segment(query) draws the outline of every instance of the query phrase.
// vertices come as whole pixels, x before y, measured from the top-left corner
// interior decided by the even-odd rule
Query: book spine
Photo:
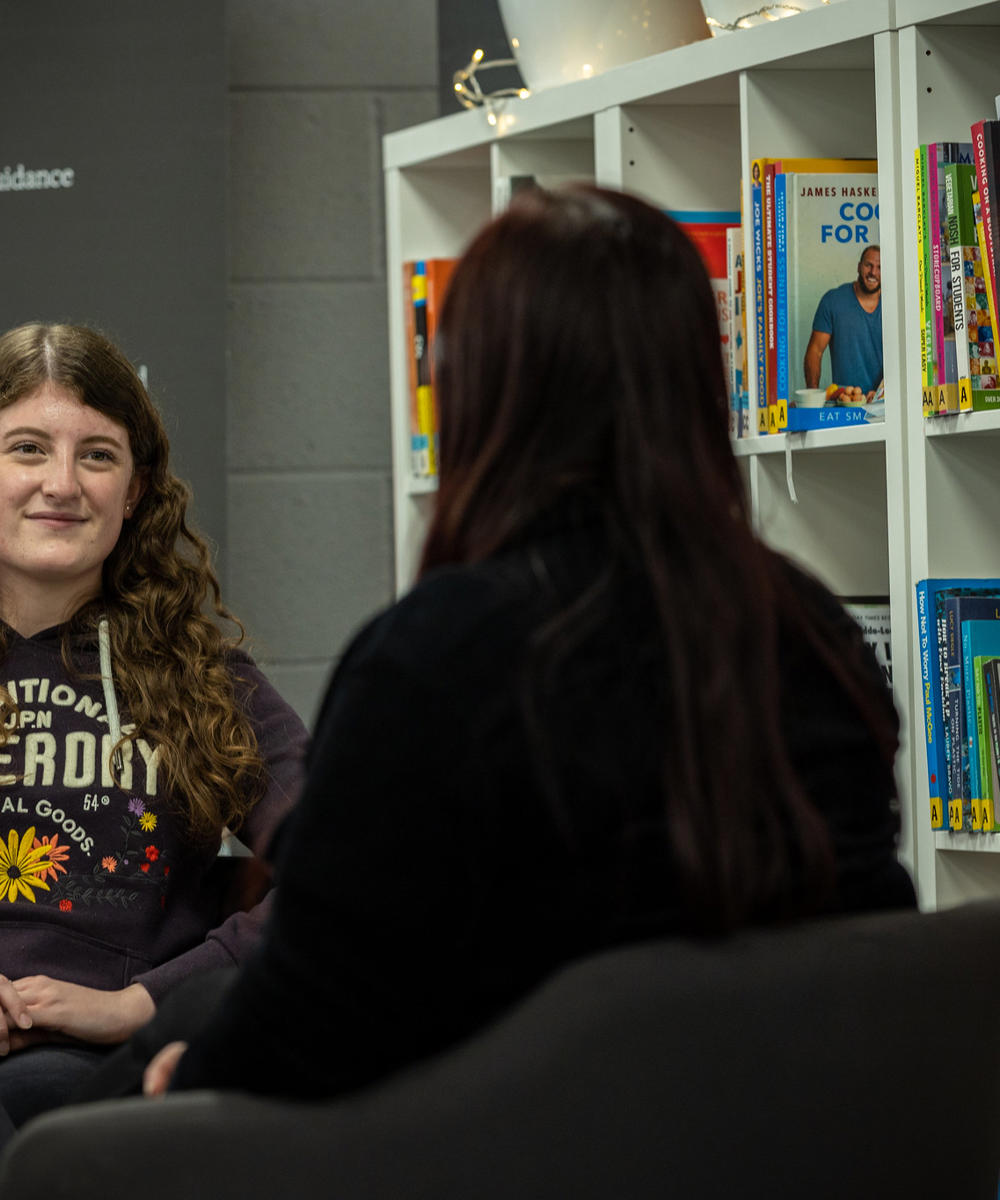
[[[964,760],[963,769],[962,792],[964,821],[963,828],[970,831],[981,831],[983,827],[983,799],[984,793],[982,788],[979,750],[980,744],[975,735],[976,728],[974,718],[976,709],[974,669],[970,630],[964,624],[960,632],[962,649],[962,681],[963,695],[960,743]]]
[[[998,796],[994,781],[1000,766],[1000,661],[992,657],[983,666],[983,680],[987,711],[989,736],[981,753],[990,760],[990,777],[991,781],[990,796],[984,799],[983,832],[996,832],[1000,827],[997,822],[996,809]]]
[[[966,288],[966,321],[970,360],[970,378],[972,386],[972,405],[974,412],[1000,409],[1000,381],[997,377],[997,364],[995,354],[994,329],[988,283],[984,274],[982,222],[979,213],[978,192],[972,192],[969,201],[969,209],[973,212],[970,242],[963,246],[964,281]]]
[[[997,328],[996,306],[994,298],[984,222],[982,215],[981,203],[978,191],[973,193],[973,204],[975,215],[975,223],[983,280],[983,287],[987,308],[987,322],[980,322],[978,328],[978,350],[981,378],[986,369],[985,359],[993,359],[993,354],[986,355],[986,344],[995,349],[995,332]],[[973,398],[975,407],[976,397],[974,388]]]
[[[930,301],[928,314],[930,323],[928,381],[936,389],[935,404],[940,414],[943,410],[940,406],[940,397],[937,393],[944,380],[943,369],[943,345],[944,337],[943,314],[943,293],[941,267],[941,249],[939,205],[938,144],[930,143],[927,148],[926,172],[927,216],[927,233],[929,252],[929,267]]]
[[[781,431],[788,428],[788,410],[790,399],[788,340],[788,297],[787,280],[786,177],[784,173],[776,174],[774,183],[775,203],[775,320],[776,366],[777,429]]]
[[[764,261],[763,204],[763,187],[756,177],[751,186],[751,225],[754,268],[754,313],[757,435],[768,434],[766,362],[765,280]]]
[[[928,304],[926,266],[926,236],[925,155],[925,148],[921,146],[914,151],[915,171],[915,192],[917,243],[919,311],[919,333],[921,364],[922,412],[925,418],[936,416],[936,407],[933,403],[928,380],[928,339],[927,310]]]
[[[994,226],[997,216],[990,171],[992,152],[986,121],[980,121],[971,126],[973,149],[973,159],[976,169],[976,178],[983,232],[983,271],[987,286],[994,332],[996,328],[995,317],[997,309],[997,298],[995,272],[996,264]]]
[[[730,320],[729,329],[730,351],[728,362],[728,374],[730,413],[730,437],[737,438],[742,437],[741,414],[742,369],[741,363],[742,345],[741,320],[742,316],[742,228],[736,227],[726,231],[726,270],[730,302]]]
[[[935,597],[934,623],[937,666],[936,670],[937,686],[935,723],[940,743],[938,754],[940,767],[939,784],[942,805],[946,815],[947,827],[953,830],[961,829],[961,814],[952,806],[953,796],[951,786],[950,695],[949,690],[947,620],[945,609],[946,596],[939,594]]]
[[[986,174],[988,182],[988,193],[983,207],[984,229],[988,228],[988,237],[987,241],[990,253],[989,263],[995,311],[1000,314],[1000,284],[997,277],[1000,253],[1000,193],[998,193],[998,172],[1000,172],[1000,122],[991,119],[984,122],[984,143]]]
[[[943,606],[944,654],[943,661],[943,692],[945,743],[948,786],[949,827],[954,831],[974,828],[972,812],[964,806],[961,760],[962,664],[961,632],[958,626],[957,598],[947,598]]]
[[[773,162],[765,163],[763,178],[764,182],[763,217],[764,227],[766,332],[767,346],[766,372],[769,434],[779,432],[777,396],[776,359],[776,322],[775,247],[774,186],[775,171]]]
[[[974,688],[973,707],[970,713],[970,723],[975,735],[977,767],[979,771],[977,778],[981,814],[979,828],[980,832],[992,830],[992,823],[995,812],[995,800],[992,788],[988,709],[983,684],[983,665],[990,660],[990,656],[974,656],[972,667]],[[988,816],[991,825],[985,825]]]
[[[749,370],[747,342],[746,252],[741,231],[739,263],[739,332],[740,338],[738,358],[739,378],[739,437],[748,437],[751,432],[749,409]]]
[[[416,402],[419,449],[417,475],[432,476],[436,473],[436,464],[433,452],[432,436],[434,423],[430,363],[431,359],[428,331],[427,306],[427,283],[426,262],[420,260],[414,264],[412,278],[412,296],[414,312],[414,353],[417,370]]]
[[[433,349],[437,335],[437,329],[447,289],[457,260],[453,258],[436,258],[427,261],[427,327],[430,391],[430,412],[429,417],[432,463],[432,471],[435,476],[439,473],[439,421],[435,363]]]
[[[948,172],[964,160],[971,166],[971,143],[940,143],[938,147],[938,163],[937,168],[938,196],[936,214],[936,226],[939,238],[939,248],[941,304],[939,319],[938,410],[948,413],[960,412],[960,394],[954,313],[954,294],[956,286],[961,290],[961,280],[953,277],[947,206]]]
[[[418,342],[414,278],[415,262],[409,261],[403,263],[404,301],[404,326],[407,355],[408,410],[410,442],[410,473],[416,479],[427,475],[427,457],[426,448],[420,426],[418,396],[418,363],[423,351],[422,340]],[[425,330],[421,329],[421,339],[425,334]],[[419,283],[416,290],[421,290]]]
[[[960,411],[972,410],[972,397],[968,329],[966,319],[966,295],[962,227],[960,216],[960,205],[963,192],[961,178],[962,166],[951,164],[945,169],[945,208],[948,237],[949,266],[951,282],[952,320],[954,332],[958,405]]]
[[[939,735],[940,718],[935,719],[937,688],[936,668],[937,660],[936,630],[933,607],[933,590],[930,580],[922,580],[916,584],[918,644],[920,661],[923,728],[927,765],[931,829],[942,829],[946,828],[944,807],[942,801]]]

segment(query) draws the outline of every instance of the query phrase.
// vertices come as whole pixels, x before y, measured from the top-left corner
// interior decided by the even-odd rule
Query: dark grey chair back
[[[716,942],[664,941],[621,948],[577,963],[558,973],[498,1024],[441,1057],[353,1097],[315,1106],[205,1093],[92,1105],[42,1116],[17,1136],[0,1165],[0,1195],[21,1200],[101,1200],[140,1193],[145,1200],[203,1197],[221,1200],[292,1196],[333,1200],[754,1200],[996,1200],[1000,1151],[1000,904],[986,903],[934,914],[896,912],[753,931]]]

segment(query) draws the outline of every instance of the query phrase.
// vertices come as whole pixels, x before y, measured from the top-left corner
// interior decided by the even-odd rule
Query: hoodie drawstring
[[[121,731],[119,711],[112,675],[111,662],[109,624],[106,617],[101,617],[98,627],[99,654],[102,685],[108,720],[111,743],[113,750],[110,762],[112,773],[116,771],[120,773],[124,764],[120,745]]]

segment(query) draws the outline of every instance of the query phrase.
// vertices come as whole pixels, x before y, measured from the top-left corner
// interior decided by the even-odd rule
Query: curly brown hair
[[[206,541],[186,523],[190,489],[169,470],[169,444],[161,419],[135,369],[121,351],[99,332],[85,326],[31,323],[0,335],[0,410],[52,382],[125,428],[136,468],[145,485],[132,519],[124,522],[117,543],[103,564],[103,595],[82,605],[63,631],[63,655],[67,668],[73,671],[72,640],[82,632],[97,635],[98,620],[108,618],[115,690],[125,703],[133,728],[122,736],[119,746],[140,736],[158,744],[164,780],[193,836],[216,837],[224,825],[236,830],[263,790],[265,769],[254,732],[238,696],[228,658],[246,634],[240,622],[224,605]],[[0,685],[0,711],[16,711],[15,699]],[[0,657],[5,652],[9,631],[0,625]],[[227,636],[213,618],[212,614],[235,630]],[[0,746],[8,740],[10,730],[0,726]]]

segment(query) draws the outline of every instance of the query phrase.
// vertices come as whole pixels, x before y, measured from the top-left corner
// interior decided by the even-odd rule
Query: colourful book
[[[980,320],[977,326],[979,363],[981,374],[987,384],[996,377],[996,354],[995,335],[998,330],[996,306],[993,293],[993,288],[982,209],[978,189],[973,194],[973,210],[987,307],[984,320]]]
[[[754,359],[756,417],[756,434],[764,435],[768,434],[768,413],[767,404],[765,291],[762,160],[755,160],[752,168],[751,193],[751,239],[754,269],[753,277],[754,281],[752,315],[755,336]]]
[[[948,206],[949,244],[953,278],[959,280],[953,299],[956,353],[959,381],[959,411],[983,411],[1000,408],[1000,382],[997,378],[994,334],[982,257],[976,226],[974,202],[975,182],[973,165],[954,164],[946,167],[946,202]]]
[[[774,434],[787,428],[789,399],[787,372],[787,306],[783,309],[784,283],[779,277],[785,252],[783,215],[778,213],[779,187],[784,195],[782,177],[793,172],[824,174],[872,173],[876,171],[876,161],[872,159],[768,158],[759,160],[763,189],[763,226],[764,232],[766,363],[765,377],[768,391],[768,431]]]
[[[923,145],[914,150],[915,200],[917,241],[919,317],[919,338],[921,363],[922,414],[926,419],[937,415],[929,383],[929,354],[930,326],[928,314],[928,298],[927,274],[929,255],[927,232],[926,156]]]
[[[407,384],[410,461],[410,474],[415,478],[423,478],[429,474],[429,443],[426,430],[422,431],[418,393],[418,361],[422,358],[426,336],[426,328],[423,320],[418,333],[416,315],[414,275],[416,262],[406,260],[403,265],[404,324],[405,340],[407,348]],[[425,288],[424,282],[417,282],[416,291],[423,295]]]
[[[984,800],[984,833],[994,833],[1000,831],[1000,825],[997,820],[997,811],[1000,806],[1000,721],[1000,658],[985,658],[982,667],[983,703],[986,727],[981,745],[981,761],[988,763],[989,785],[982,790],[989,795]]]
[[[409,279],[409,292],[412,314],[407,316],[407,329],[411,332],[415,370],[411,377],[416,381],[410,409],[411,435],[411,470],[416,477],[435,477],[438,471],[438,422],[436,401],[434,393],[433,343],[444,294],[456,262],[452,257],[412,261],[404,266],[404,276]]]
[[[928,191],[927,211],[930,264],[931,301],[930,305],[932,374],[929,367],[929,384],[935,389],[934,406],[940,415],[959,411],[958,378],[953,317],[951,264],[949,255],[945,171],[949,164],[972,164],[972,142],[935,142],[927,145],[927,169]]]
[[[878,201],[878,176],[873,173],[795,173],[785,175],[785,269],[787,293],[788,366],[789,378],[789,429],[804,427],[792,423],[791,406],[798,408],[797,391],[806,388],[804,361],[819,303],[826,293],[839,286],[853,284],[858,275],[858,262],[865,248],[879,242]],[[825,388],[834,383],[841,386],[862,386],[864,391],[873,390],[882,380],[833,380],[829,352],[822,355],[818,387]],[[870,420],[874,414],[869,413],[863,420]]]
[[[924,214],[926,247],[925,254],[926,287],[928,299],[926,316],[928,352],[927,383],[932,389],[936,389],[940,379],[938,331],[937,327],[941,305],[940,246],[936,217],[938,206],[938,187],[936,166],[933,145],[924,146],[925,210]]]
[[[745,325],[743,247],[743,231],[739,225],[727,229],[727,277],[731,302],[730,317],[729,395],[730,399],[730,432],[732,437],[739,438],[746,436],[745,419],[746,400],[745,391]]]
[[[965,593],[982,595],[1000,592],[1000,580],[973,578],[927,578],[916,583],[918,649],[920,658],[922,723],[926,755],[931,826],[935,829],[947,829],[947,765],[944,752],[943,699],[944,600],[946,596]]]
[[[731,210],[666,210],[668,215],[683,228],[686,235],[698,251],[707,272],[715,301],[720,335],[720,346],[725,373],[729,378],[732,356],[732,333],[731,329],[733,300],[729,276],[728,237],[731,232],[740,228],[740,212]],[[731,420],[730,435],[735,436],[735,422]]]
[[[992,833],[997,831],[996,808],[997,796],[992,785],[988,702],[983,682],[984,665],[1000,655],[1000,643],[995,630],[991,635],[984,631],[981,639],[984,650],[983,654],[972,653],[970,668],[973,680],[973,694],[970,700],[970,725],[974,750],[975,788],[978,797],[981,818],[979,828],[981,832]]]
[[[710,279],[725,278],[727,261],[726,242],[727,231],[740,225],[739,211],[727,210],[666,210],[668,216],[683,227],[686,234],[698,250]]]
[[[775,333],[775,392],[777,408],[776,431],[788,428],[789,390],[787,263],[787,230],[786,189],[788,176],[783,172],[775,176],[774,186],[775,233],[774,237]]]
[[[983,269],[988,288],[989,306],[995,331],[995,321],[998,305],[996,276],[998,231],[997,226],[998,215],[996,199],[994,195],[993,156],[993,147],[989,120],[975,122],[971,127],[973,150],[973,160],[976,170],[976,189],[978,193],[982,226]]]
[[[775,263],[774,163],[766,160],[763,177],[763,203],[765,278],[766,375],[768,420],[768,433],[776,434],[784,427],[779,419],[777,397],[776,358],[776,296]]]
[[[884,418],[881,411],[882,405],[856,406],[843,406],[830,404],[819,408],[799,407],[789,407],[787,433],[855,427],[879,423]]]
[[[417,433],[420,455],[420,469],[418,473],[423,476],[435,476],[437,472],[434,407],[431,374],[431,351],[428,325],[427,272],[426,262],[421,260],[414,263],[412,277],[412,299],[414,311],[414,353],[417,371],[416,407],[417,417]]]
[[[947,723],[946,753],[949,775],[950,826],[955,829],[981,830],[982,814],[978,762],[975,754],[974,685],[971,658],[974,651],[969,640],[971,624],[987,624],[1000,620],[1000,594],[986,595],[959,594],[946,597],[944,604],[946,645],[947,701],[944,719]]]
[[[975,234],[972,204],[972,184],[975,170],[972,164],[949,163],[944,169],[945,214],[947,229],[952,312],[951,323],[954,342],[956,382],[959,412],[973,409],[969,336],[970,322],[975,323],[975,269],[966,274],[966,250],[971,251],[975,243]],[[972,312],[967,310],[971,298]]]

